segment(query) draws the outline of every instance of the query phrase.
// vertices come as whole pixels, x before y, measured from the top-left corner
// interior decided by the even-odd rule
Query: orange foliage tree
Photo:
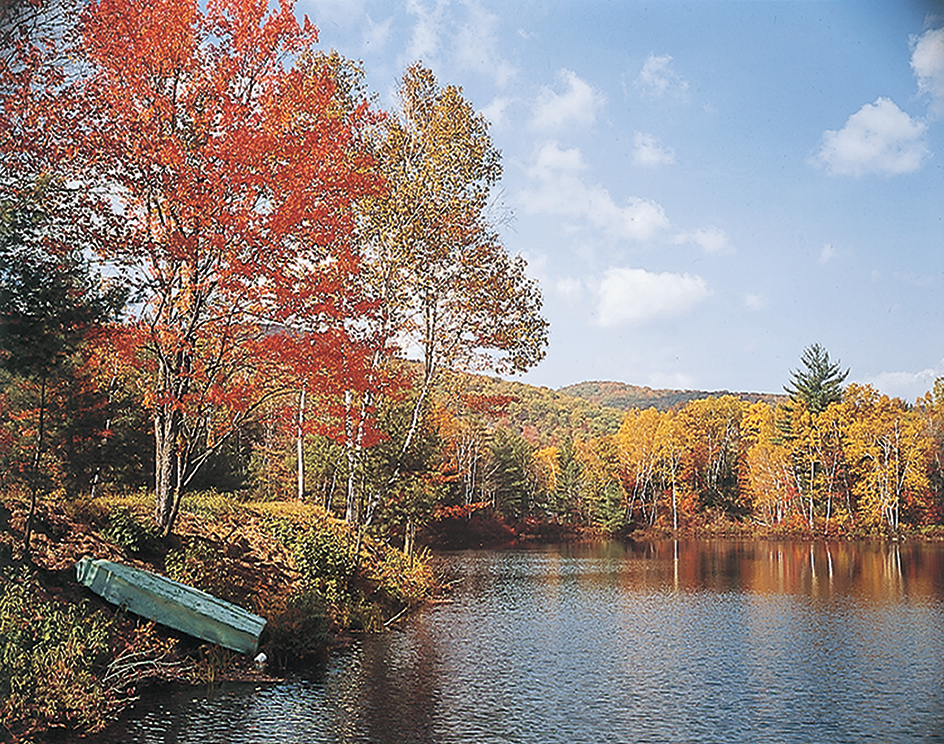
[[[128,364],[149,369],[151,382],[144,399],[153,416],[155,445],[155,519],[167,534],[173,529],[182,490],[214,449],[268,399],[303,387],[324,389],[328,380],[359,380],[361,349],[351,338],[351,323],[370,310],[356,290],[358,258],[351,244],[353,201],[376,188],[371,162],[359,144],[358,131],[370,115],[364,106],[352,111],[336,105],[337,86],[327,66],[309,63],[317,34],[307,18],[299,26],[289,0],[271,11],[266,0],[211,0],[205,7],[194,0],[92,0],[83,16],[82,37],[91,72],[75,84],[89,107],[89,121],[76,148],[77,178],[95,179],[102,213],[117,213],[127,222],[123,233],[108,235],[106,255],[135,278],[141,299],[117,353]]]

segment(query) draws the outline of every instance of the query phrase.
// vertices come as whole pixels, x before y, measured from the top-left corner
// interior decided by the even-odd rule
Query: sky
[[[781,392],[805,347],[818,342],[851,373],[848,378],[912,402],[944,375],[944,7],[940,0],[752,2],[553,0],[297,0],[296,13],[307,14],[320,30],[320,47],[362,62],[380,109],[395,107],[397,86],[408,64],[422,60],[443,84],[461,85],[465,96],[490,121],[490,135],[502,155],[504,176],[495,196],[504,218],[500,235],[510,253],[523,255],[541,287],[550,333],[546,359],[518,380],[554,389],[586,380],[613,380],[657,388]]]

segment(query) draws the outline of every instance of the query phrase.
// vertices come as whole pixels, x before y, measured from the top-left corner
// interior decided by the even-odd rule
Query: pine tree
[[[49,388],[60,378],[68,375],[72,356],[98,326],[114,318],[123,306],[126,298],[125,288],[115,281],[108,285],[94,272],[81,248],[70,241],[68,214],[62,204],[69,199],[68,191],[50,179],[44,179],[34,188],[24,189],[16,202],[0,201],[0,368],[9,374],[38,382],[36,441],[27,474],[30,485],[30,504],[25,526],[24,547],[28,553],[32,524],[41,478],[40,467],[43,460]]]
[[[794,402],[803,402],[811,413],[815,415],[821,413],[832,403],[842,401],[842,385],[849,373],[849,368],[843,373],[839,362],[831,362],[828,351],[819,344],[814,344],[804,349],[801,359],[804,369],[795,370],[790,373],[792,380],[784,389]]]

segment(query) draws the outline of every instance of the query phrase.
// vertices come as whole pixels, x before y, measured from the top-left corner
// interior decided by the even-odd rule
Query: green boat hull
[[[200,639],[243,653],[255,653],[266,620],[205,592],[150,572],[105,560],[95,560],[85,557],[76,564],[77,577],[80,582],[110,603],[125,607],[133,613]]]

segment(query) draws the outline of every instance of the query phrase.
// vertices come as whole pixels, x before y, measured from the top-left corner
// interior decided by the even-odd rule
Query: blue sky
[[[585,380],[614,380],[657,387],[780,392],[806,345],[820,343],[860,381],[913,402],[944,372],[944,2],[668,2],[421,0],[299,0],[297,8],[319,26],[321,47],[363,61],[369,86],[387,108],[406,66],[421,59],[443,83],[456,84],[490,121],[493,140],[503,154],[504,175],[499,199],[515,216],[501,231],[508,250],[523,255],[542,287],[551,332],[547,357],[523,381],[555,388]]]

